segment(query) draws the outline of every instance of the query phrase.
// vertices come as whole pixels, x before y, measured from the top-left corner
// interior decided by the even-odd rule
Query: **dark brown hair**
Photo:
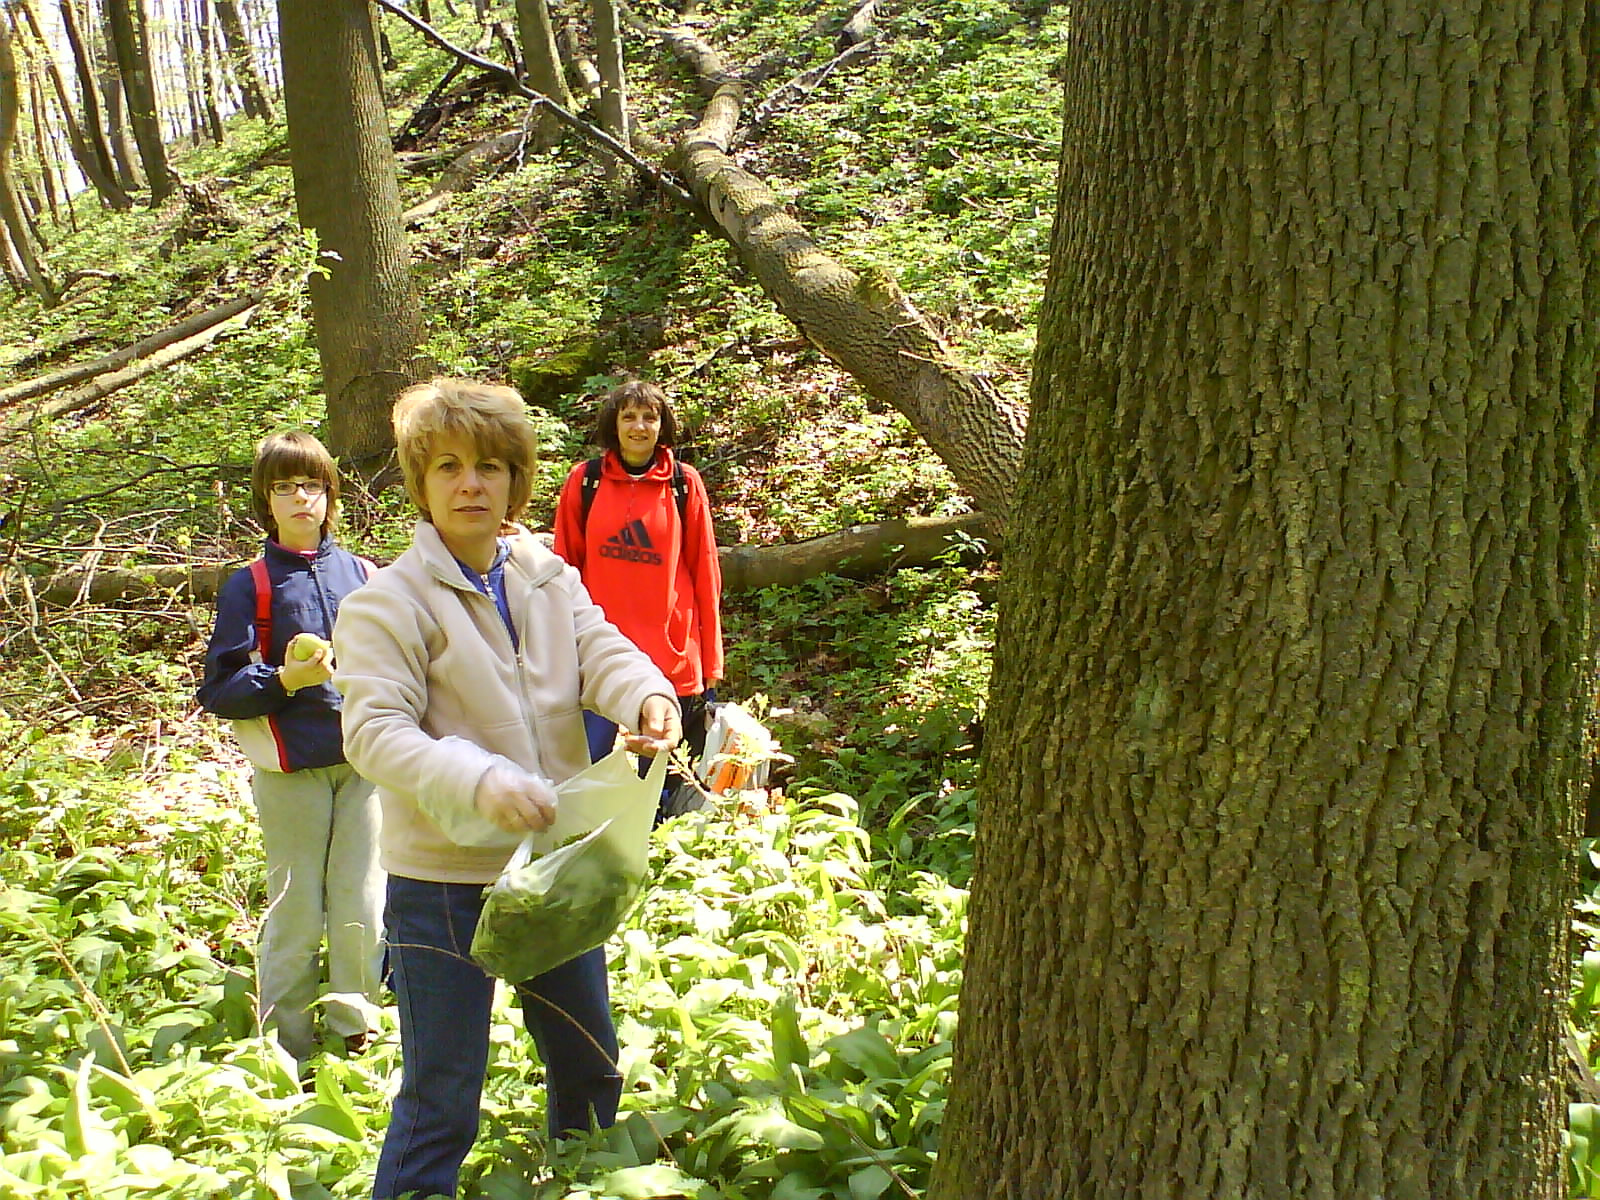
[[[321,537],[327,537],[335,524],[338,506],[339,476],[335,461],[320,440],[309,433],[297,430],[268,435],[256,447],[251,476],[251,503],[253,515],[267,533],[276,540],[278,532],[272,512],[270,490],[273,483],[300,476],[322,480],[326,489],[327,505],[321,530]]]
[[[536,436],[528,421],[524,401],[515,389],[461,378],[437,377],[403,390],[392,410],[392,421],[401,469],[409,495],[426,520],[433,520],[426,506],[424,480],[435,443],[442,437],[458,437],[472,444],[480,453],[503,460],[511,473],[507,522],[518,520],[529,500],[537,454]]]
[[[620,454],[621,450],[617,427],[619,414],[631,407],[644,407],[656,413],[660,417],[659,446],[671,446],[675,444],[677,433],[676,419],[671,405],[663,389],[655,383],[636,379],[629,379],[615,387],[603,397],[594,428],[593,441],[597,446]]]

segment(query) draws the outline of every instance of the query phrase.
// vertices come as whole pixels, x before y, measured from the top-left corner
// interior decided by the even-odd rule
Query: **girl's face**
[[[661,422],[659,413],[650,407],[642,405],[630,405],[617,413],[617,434],[623,460],[633,466],[641,466],[648,462],[654,454],[659,439]]]
[[[323,479],[300,475],[273,481],[269,488],[269,500],[278,543],[286,548],[297,551],[315,550],[320,544],[330,502]]]
[[[431,520],[447,547],[458,559],[480,571],[487,571],[493,560],[496,539],[508,513],[512,471],[504,460],[484,453],[465,437],[441,437],[433,447],[423,479],[424,498]]]

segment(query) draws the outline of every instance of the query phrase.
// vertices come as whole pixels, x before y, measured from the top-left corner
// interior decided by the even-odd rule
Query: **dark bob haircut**
[[[603,396],[594,427],[593,442],[601,448],[620,454],[621,449],[617,426],[619,415],[630,407],[643,407],[655,412],[660,418],[659,446],[674,446],[677,436],[677,423],[671,404],[662,388],[654,383],[636,379],[628,379]]]
[[[251,477],[251,508],[256,520],[271,537],[276,538],[278,533],[272,511],[270,489],[273,483],[299,476],[323,480],[328,501],[320,535],[327,537],[334,526],[338,510],[339,474],[331,454],[316,437],[304,431],[286,431],[263,438],[256,448]]]

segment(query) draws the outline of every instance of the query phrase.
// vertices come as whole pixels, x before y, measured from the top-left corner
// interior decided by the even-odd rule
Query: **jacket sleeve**
[[[429,635],[434,629],[433,619],[414,598],[371,583],[354,591],[342,604],[334,631],[336,669],[334,682],[345,698],[341,713],[346,759],[360,774],[388,792],[408,797],[456,844],[471,846],[508,845],[520,840],[481,817],[475,806],[476,785],[490,766],[507,761],[463,737],[433,737],[421,727],[428,702]]]
[[[582,478],[585,464],[579,463],[571,470],[559,496],[554,521],[554,552],[581,573],[585,569],[586,555],[586,542],[582,510]]]
[[[701,668],[707,687],[723,677],[724,660],[720,613],[722,582],[719,559],[708,496],[702,478],[695,469],[686,465],[684,471],[689,486],[684,551],[688,559],[694,584],[695,610],[702,659]]]
[[[248,569],[231,574],[219,591],[216,618],[206,654],[202,681],[197,692],[197,702],[207,711],[226,719],[241,720],[271,715],[283,709],[291,701],[279,679],[277,669],[265,662],[253,661],[251,655],[256,643],[254,582]]]
[[[663,695],[677,702],[676,689],[656,665],[607,619],[602,609],[591,600],[575,569],[567,567],[560,582],[570,592],[581,682],[581,704],[586,708],[630,730],[637,730],[644,700],[653,695]]]

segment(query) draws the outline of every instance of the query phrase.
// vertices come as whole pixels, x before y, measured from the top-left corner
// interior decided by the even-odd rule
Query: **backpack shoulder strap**
[[[581,488],[581,511],[582,523],[586,525],[601,478],[602,457],[597,456],[587,460],[584,466],[584,473]]]
[[[687,523],[688,488],[682,463],[674,453],[671,484],[679,515],[681,524],[686,527]]]
[[[268,657],[271,647],[272,619],[271,608],[271,583],[266,560],[262,557],[250,563],[250,571],[255,591],[255,625],[257,649],[262,662],[270,662]]]
[[[370,579],[378,568],[374,561],[361,556],[355,556],[357,560],[362,566],[365,576]]]

